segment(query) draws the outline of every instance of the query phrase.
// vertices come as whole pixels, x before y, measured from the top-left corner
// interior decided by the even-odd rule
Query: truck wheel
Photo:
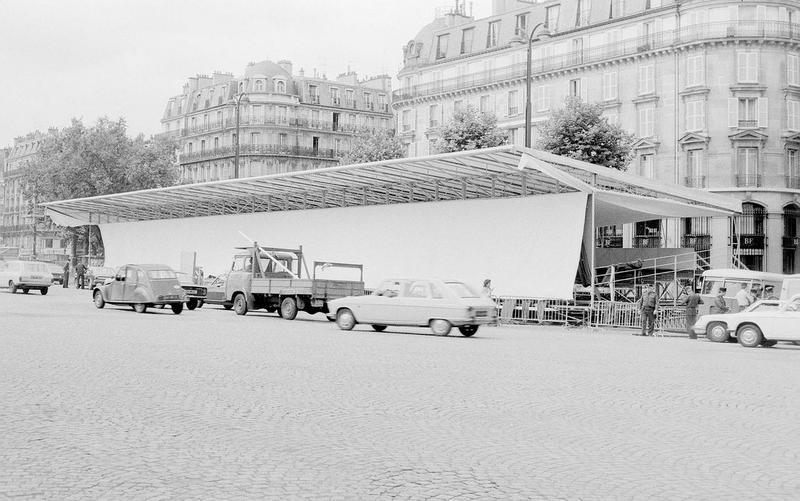
[[[298,311],[296,300],[292,297],[285,297],[281,302],[280,309],[281,313],[281,317],[288,320],[292,320],[296,318]]]
[[[728,341],[729,336],[727,332],[726,325],[722,322],[711,322],[707,327],[706,335],[707,339],[713,342],[717,342],[719,343]]]
[[[183,310],[183,303],[177,303],[171,305],[171,308],[174,314],[180,314]]]
[[[133,308],[136,313],[145,313],[147,308],[147,305],[143,303],[137,303],[133,305]]]
[[[101,291],[97,290],[94,293],[94,303],[96,307],[96,308],[100,309],[104,308],[105,304]]]
[[[236,295],[234,299],[233,306],[234,312],[238,315],[245,315],[248,310],[246,298],[242,293]]]
[[[41,296],[42,295],[46,295],[48,292],[48,288],[47,287],[40,289]]]
[[[186,305],[189,310],[193,310],[198,307],[198,300],[194,298],[192,298],[187,301]]]
[[[460,333],[465,337],[470,337],[475,334],[478,330],[479,326],[477,325],[463,325],[465,326],[460,326],[459,329]]]
[[[352,311],[346,308],[343,308],[337,312],[336,319],[337,324],[341,330],[352,330],[357,323]]]

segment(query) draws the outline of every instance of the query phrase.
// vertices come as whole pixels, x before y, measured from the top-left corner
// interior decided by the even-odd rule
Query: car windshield
[[[47,266],[45,263],[33,262],[24,263],[23,268],[25,272],[48,272]]]
[[[91,269],[91,271],[95,276],[114,276],[115,272],[113,268],[107,267],[95,267]]]
[[[472,298],[481,297],[478,293],[467,285],[461,282],[446,282],[447,286],[460,298]]]
[[[176,279],[176,274],[173,270],[167,269],[156,269],[154,270],[148,270],[147,274],[150,279]]]

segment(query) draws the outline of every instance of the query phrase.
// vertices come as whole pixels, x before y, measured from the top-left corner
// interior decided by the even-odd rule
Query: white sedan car
[[[497,310],[495,304],[491,299],[484,297],[463,282],[429,279],[391,279],[383,282],[371,295],[345,297],[328,302],[328,318],[336,321],[341,330],[351,330],[356,324],[370,324],[375,331],[383,331],[387,325],[429,327],[436,335],[447,335],[453,326],[457,327],[463,336],[469,337],[476,333],[480,325],[494,323],[497,317]]]
[[[0,261],[0,287],[7,287],[12,294],[19,290],[26,294],[31,290],[39,290],[42,295],[46,295],[52,283],[53,276],[49,268],[49,264],[43,262],[14,260],[6,262]]]
[[[762,344],[771,345],[778,341],[791,341],[800,344],[800,294],[794,296],[788,301],[777,303],[773,301],[760,301],[744,311],[732,314],[712,314],[702,316],[695,324],[693,328],[696,334],[705,334],[710,341],[723,342],[735,335],[741,345],[747,347],[754,347]]]

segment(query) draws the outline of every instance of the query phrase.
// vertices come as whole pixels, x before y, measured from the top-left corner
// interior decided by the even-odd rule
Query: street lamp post
[[[246,104],[249,101],[244,92],[241,92],[234,98],[235,102],[236,126],[235,139],[235,153],[234,174],[234,178],[239,178],[239,167],[240,145],[240,107],[243,100]]]
[[[533,27],[528,38],[527,45],[526,85],[525,129],[525,148],[531,148],[531,124],[532,110],[531,87],[532,59],[532,44],[534,40],[538,40],[543,36],[549,36],[549,32],[543,21]],[[537,39],[536,35],[537,29],[544,28]]]

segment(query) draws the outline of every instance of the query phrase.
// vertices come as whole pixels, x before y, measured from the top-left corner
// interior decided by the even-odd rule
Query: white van
[[[708,314],[710,307],[718,293],[721,286],[727,289],[724,297],[731,312],[738,312],[738,306],[735,298],[736,294],[741,288],[741,284],[746,284],[748,292],[754,287],[763,292],[765,285],[772,285],[776,296],[780,294],[780,298],[791,297],[793,293],[782,291],[786,280],[784,279],[798,277],[798,285],[791,285],[791,291],[800,288],[800,275],[787,275],[774,273],[737,269],[713,269],[703,272],[700,293],[704,303],[698,307],[698,316]],[[800,293],[800,290],[796,290],[794,293]],[[756,299],[764,299],[762,296]]]
[[[21,289],[23,293],[27,293],[32,289],[40,291],[42,295],[47,294],[49,286],[52,284],[52,275],[48,267],[48,263],[32,261],[9,261],[4,263],[0,262],[0,287],[7,287],[12,294]]]

